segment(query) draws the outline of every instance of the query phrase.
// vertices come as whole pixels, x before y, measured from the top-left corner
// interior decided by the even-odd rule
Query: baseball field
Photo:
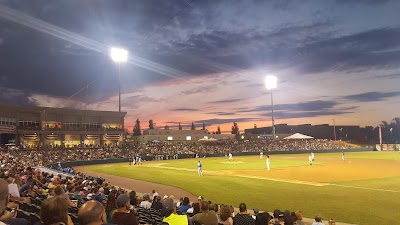
[[[312,218],[319,213],[324,219],[333,218],[337,221],[355,224],[369,225],[382,224],[400,224],[398,216],[400,211],[400,152],[357,152],[353,153],[346,153],[344,162],[341,157],[341,153],[321,153],[315,154],[315,160],[312,166],[309,166],[307,154],[289,154],[271,155],[271,170],[266,170],[265,154],[263,160],[258,156],[234,156],[234,161],[230,161],[226,158],[201,158],[204,176],[200,177],[197,174],[197,159],[185,159],[145,162],[141,165],[130,166],[126,163],[100,165],[85,167],[88,170],[128,178],[153,182],[181,188],[195,195],[200,195],[215,203],[232,205],[236,207],[242,202],[246,203],[249,209],[256,208],[270,212],[276,209],[295,211],[301,209],[306,217]]]

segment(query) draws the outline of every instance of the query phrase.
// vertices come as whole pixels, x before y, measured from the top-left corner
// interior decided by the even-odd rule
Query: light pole
[[[124,49],[118,48],[114,48],[114,47],[110,49],[110,56],[113,61],[118,63],[118,87],[119,105],[119,112],[121,112],[121,99],[120,80],[120,64],[127,61],[128,55],[128,51]]]
[[[265,77],[265,85],[267,89],[271,91],[271,103],[272,121],[272,138],[275,139],[276,134],[275,136],[274,116],[273,99],[273,89],[277,87],[277,77],[269,75]]]
[[[336,135],[336,130],[335,119],[333,119],[333,126],[334,130],[333,128],[334,136],[334,137],[335,142],[337,140]]]

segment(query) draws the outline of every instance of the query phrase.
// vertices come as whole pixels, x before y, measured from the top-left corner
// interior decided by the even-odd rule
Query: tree
[[[206,130],[205,123],[203,123],[203,125],[202,130]]]
[[[154,129],[154,124],[152,119],[150,119],[149,122],[149,129]]]
[[[181,130],[182,130],[182,127],[180,122],[179,121],[178,129]]]
[[[169,126],[166,124],[164,129],[167,130],[169,130]]]
[[[133,136],[140,136],[141,134],[141,130],[140,123],[139,119],[137,119],[134,126],[133,131]]]
[[[217,128],[217,130],[216,134],[221,134],[221,130],[219,125]]]
[[[196,128],[194,124],[194,122],[192,122],[191,129],[192,130],[196,130]]]
[[[237,123],[235,121],[233,124],[231,133],[237,135],[239,135],[239,128]]]

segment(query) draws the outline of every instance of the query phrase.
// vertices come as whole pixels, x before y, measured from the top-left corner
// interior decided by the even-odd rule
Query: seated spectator
[[[13,218],[16,216],[16,212],[10,212],[6,210],[7,206],[10,206],[9,201],[9,197],[8,184],[5,180],[1,179],[0,180],[0,216],[1,214],[0,220],[0,224],[17,225],[28,225],[30,224],[28,220],[21,218]],[[19,205],[13,205],[16,207]]]
[[[138,206],[138,199],[136,195],[136,192],[134,191],[130,191],[129,194],[130,200],[130,204],[134,206]]]
[[[284,224],[287,225],[294,225],[294,220],[290,212],[291,211],[285,210],[284,213],[283,217],[284,221]]]
[[[193,216],[199,213],[200,211],[200,204],[198,202],[194,202],[196,203],[193,203],[191,208],[187,210],[187,214],[192,217]]]
[[[184,197],[182,203],[179,208],[179,209],[182,213],[186,213],[189,208],[191,208],[190,206],[190,202],[188,197]]]
[[[106,214],[105,210],[103,206],[100,202],[91,200],[87,202],[81,206],[78,212],[78,215],[79,225],[101,225],[106,224]]]
[[[233,219],[234,224],[237,225],[255,225],[255,222],[253,218],[247,212],[247,208],[245,203],[241,203],[239,206],[239,214],[236,215]]]
[[[230,209],[228,205],[221,205],[220,210],[219,221],[218,223],[222,225],[233,225],[233,218],[232,220]]]
[[[43,223],[43,225],[51,225],[63,223],[67,225],[73,225],[73,223],[69,215],[68,214],[68,204],[65,198],[61,197],[57,196],[59,197],[55,197],[48,199],[46,199],[41,205],[40,216],[41,220]]]
[[[316,215],[315,218],[315,222],[312,223],[312,225],[324,225],[326,224],[322,223],[322,219],[320,215]]]
[[[69,199],[69,195],[65,193],[63,188],[60,186],[62,185],[58,186],[57,186],[54,191],[55,195],[55,196],[59,196],[65,199],[66,199],[66,200],[68,204],[68,206],[73,207],[76,205]]]
[[[259,209],[258,208],[254,208],[253,211],[254,215],[252,215],[252,217],[255,221],[258,213],[259,213]]]
[[[283,219],[282,218],[284,217],[281,217],[281,211],[279,209],[275,209],[273,213],[273,224],[276,225],[281,225],[285,224],[283,223]]]
[[[75,186],[77,187],[72,188],[71,192],[73,193],[72,198],[79,201],[77,202],[80,204],[84,203],[83,202],[83,199],[81,195],[80,196],[81,187],[79,186]]]
[[[209,205],[208,201],[203,201],[202,203],[201,210],[202,212],[195,215],[191,218],[191,221],[194,223],[202,224],[207,225],[218,225],[218,220],[217,216],[214,211],[209,211]]]
[[[113,224],[122,225],[138,225],[139,223],[137,218],[130,206],[130,200],[128,195],[126,194],[122,194],[118,196],[117,201],[116,199],[117,209],[113,212],[111,221]]]
[[[271,215],[270,217],[269,213],[265,212],[263,213],[257,213],[255,221],[255,225],[268,225],[271,219]]]
[[[179,209],[183,202],[183,198],[182,197],[178,200],[180,201],[176,203],[176,208]]]
[[[151,208],[158,210],[162,210],[162,208],[161,197],[157,195],[154,197],[153,204],[152,202]]]
[[[301,220],[303,219],[303,215],[301,211],[297,211],[295,212],[296,220],[297,221],[295,221],[297,225],[305,225],[305,223]]]
[[[105,209],[107,217],[107,223],[111,223],[112,215],[114,211],[115,211],[117,207],[115,195],[115,192],[110,192],[110,193],[107,198],[106,208]]]
[[[31,177],[29,177],[25,183],[26,184],[23,184],[19,190],[20,195],[22,195],[27,191],[31,190],[33,186],[33,178]]]
[[[150,198],[149,194],[144,194],[143,196],[143,200],[140,204],[140,208],[141,207],[148,209],[151,208],[152,203],[150,202]]]
[[[160,195],[154,190],[152,190],[152,199],[155,199],[153,198]]]
[[[163,222],[167,223],[171,225],[188,225],[188,219],[186,215],[177,215],[176,212],[176,207],[174,207],[173,199],[167,198],[162,200],[162,213],[164,217]]]

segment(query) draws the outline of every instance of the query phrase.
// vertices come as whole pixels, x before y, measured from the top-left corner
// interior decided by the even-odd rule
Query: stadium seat
[[[23,218],[29,221],[30,219],[30,213],[25,211],[21,209],[16,209],[17,213],[17,216],[15,217],[19,218]]]
[[[68,213],[68,214],[71,218],[71,219],[74,224],[75,225],[79,224],[78,223],[78,218],[77,214],[72,213]]]
[[[41,221],[40,217],[39,215],[35,213],[31,213],[29,219],[30,217],[29,221],[32,223],[30,224],[34,224]]]

